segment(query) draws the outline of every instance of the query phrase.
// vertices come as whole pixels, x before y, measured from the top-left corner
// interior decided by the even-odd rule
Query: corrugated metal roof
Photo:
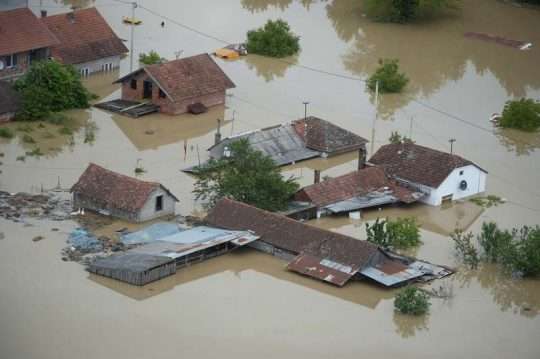
[[[164,256],[153,255],[146,253],[138,253],[134,251],[128,251],[128,252],[117,254],[101,259],[97,260],[88,267],[93,272],[98,268],[102,269],[119,270],[136,273],[146,271],[165,264],[171,262],[171,259]]]
[[[326,259],[322,259],[313,255],[305,254],[300,254],[299,256],[295,257],[293,261],[288,264],[287,269],[302,274],[324,281],[331,283],[335,285],[342,286],[358,272],[359,266],[352,267]]]
[[[359,209],[373,207],[398,202],[399,200],[391,194],[388,193],[376,192],[377,196],[373,193],[367,196],[361,196],[352,198],[329,205],[323,208],[327,209],[333,213],[337,213],[348,212]]]

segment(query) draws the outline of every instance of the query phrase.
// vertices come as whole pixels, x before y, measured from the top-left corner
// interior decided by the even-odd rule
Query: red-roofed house
[[[122,100],[133,101],[148,101],[160,107],[160,112],[168,114],[181,114],[189,111],[191,105],[200,104],[209,107],[225,103],[225,94],[227,89],[234,88],[234,84],[207,53],[194,56],[170,61],[164,63],[145,66],[121,78],[114,83],[122,83]]]
[[[58,15],[43,17],[42,21],[61,43],[52,47],[51,56],[61,63],[73,65],[85,76],[95,72],[112,70],[119,67],[121,57],[128,52],[127,48],[114,32],[96,8],[92,7]]]
[[[125,219],[134,222],[141,222],[168,215],[175,214],[175,204],[178,200],[169,190],[159,183],[144,181],[117,173],[91,163],[71,189],[73,196],[73,208],[85,208],[103,214]]]
[[[0,12],[0,79],[11,80],[24,74],[32,62],[49,58],[50,52],[50,47],[59,43],[58,39],[54,36],[42,22],[36,17],[32,11],[27,8],[18,9]]]

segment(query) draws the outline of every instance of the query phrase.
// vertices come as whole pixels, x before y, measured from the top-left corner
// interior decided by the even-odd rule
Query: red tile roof
[[[52,56],[58,60],[66,64],[78,64],[97,60],[103,58],[125,54],[128,50],[124,44],[116,35],[95,7],[47,17],[42,19],[52,33],[60,40],[60,44],[52,48]]]
[[[152,192],[161,187],[177,200],[165,187],[158,183],[144,181],[117,173],[106,169],[91,162],[88,167],[80,177],[77,183],[71,188],[71,192],[79,193],[101,204],[104,209],[112,208],[124,210],[130,212],[137,211],[144,206]]]
[[[230,79],[208,54],[201,54],[195,56],[174,60],[160,64],[150,65],[142,68],[116,81],[117,82],[122,82],[143,71],[147,73],[167,95],[172,101],[179,101],[190,98],[211,94],[231,88],[236,87]]]
[[[473,165],[486,172],[472,162],[456,155],[443,152],[415,144],[407,143],[400,144],[389,144],[381,147],[371,158],[368,162],[381,167],[391,176],[408,181],[428,186],[434,188],[438,188],[443,181],[447,178],[454,169],[469,165]]]
[[[366,168],[302,188],[296,195],[298,200],[307,200],[313,203],[318,207],[322,207],[355,197],[366,195],[373,192],[383,190],[385,187],[393,191],[393,194],[400,200],[405,203],[411,203],[416,201],[411,190],[398,185],[395,181],[388,178],[383,169],[376,167],[366,167]]]
[[[57,39],[35,15],[32,11],[27,8],[22,8],[13,10],[0,12],[0,56],[18,53],[35,49],[45,48],[59,43]]]
[[[375,254],[379,252],[379,248],[373,244],[337,233],[318,228],[289,218],[279,214],[269,212],[243,203],[228,199],[221,199],[209,213],[205,220],[210,225],[232,230],[250,230],[261,236],[261,240],[274,246],[296,254],[304,253],[321,258],[329,259],[336,262],[355,267],[363,268],[369,264]]]

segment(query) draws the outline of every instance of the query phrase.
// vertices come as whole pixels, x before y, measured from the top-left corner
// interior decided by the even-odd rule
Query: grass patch
[[[502,198],[495,195],[487,195],[489,196],[481,197],[476,197],[469,199],[470,202],[475,203],[475,204],[484,208],[488,208],[500,205],[501,204],[505,203],[505,202]]]
[[[21,125],[17,126],[16,130],[20,132],[24,132],[28,133],[33,131],[35,129],[29,124],[24,124],[26,125]]]
[[[15,134],[14,133],[10,128],[4,127],[0,127],[0,136],[1,138],[5,138],[9,139],[13,138]]]
[[[43,134],[43,138],[47,139],[51,139],[57,137],[54,134],[48,131],[47,131]]]
[[[73,118],[69,117],[62,113],[53,113],[47,118],[47,122],[57,125],[59,125],[66,126],[74,122]]]

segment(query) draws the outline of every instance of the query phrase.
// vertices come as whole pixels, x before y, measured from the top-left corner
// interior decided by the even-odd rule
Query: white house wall
[[[104,71],[105,66],[107,66],[107,71],[111,71],[119,67],[120,63],[120,56],[115,56],[99,59],[94,61],[73,65],[84,77],[87,72],[83,73],[83,70],[88,69],[88,74]]]
[[[146,221],[171,214],[174,214],[175,210],[175,202],[174,198],[170,195],[161,187],[152,192],[147,201],[139,213],[139,222]],[[163,195],[163,207],[161,211],[155,211],[156,197]]]
[[[473,165],[468,165],[454,170],[443,182],[437,189],[433,189],[430,195],[422,199],[421,202],[432,205],[441,205],[443,196],[452,195],[452,200],[456,200],[471,196],[485,191],[486,187],[486,173],[481,170],[477,167]],[[466,181],[468,185],[466,190],[461,190],[459,186],[462,179]],[[463,171],[462,175],[459,174]]]

